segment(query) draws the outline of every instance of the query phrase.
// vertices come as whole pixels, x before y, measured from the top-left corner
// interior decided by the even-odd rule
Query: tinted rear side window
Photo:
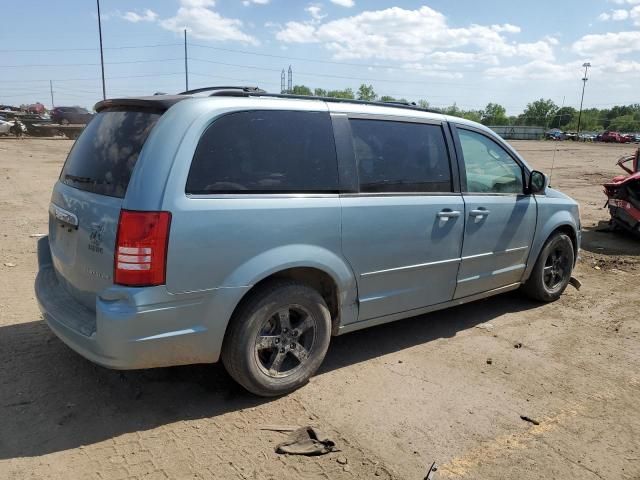
[[[132,172],[145,141],[161,114],[142,111],[119,111],[109,110],[97,114],[85,128],[73,147],[62,170],[60,181],[75,188],[104,195],[124,198]]]
[[[441,126],[415,123],[409,123],[381,120],[365,120],[355,119],[350,121],[358,169],[361,192],[452,192],[451,172],[448,153]]]
[[[214,122],[202,136],[193,159],[186,186],[186,192],[192,194],[233,193],[316,192],[334,192],[338,190],[337,162],[332,127],[329,115],[324,112],[274,111],[248,111],[225,115]]]

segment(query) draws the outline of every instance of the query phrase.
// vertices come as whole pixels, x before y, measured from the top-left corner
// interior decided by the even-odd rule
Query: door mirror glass
[[[534,194],[543,192],[546,188],[547,178],[542,172],[534,170],[530,173],[529,182],[529,189],[530,193]]]

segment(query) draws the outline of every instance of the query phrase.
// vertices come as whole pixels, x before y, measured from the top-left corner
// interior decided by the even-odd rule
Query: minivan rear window
[[[76,142],[68,156],[60,177],[61,182],[78,189],[108,196],[124,198],[132,172],[146,139],[161,115],[157,112],[130,110],[107,110],[97,114],[88,124]]]
[[[186,194],[218,194],[222,193],[245,194],[249,193],[336,192],[338,187],[337,159],[331,121],[328,112],[290,111],[246,111],[225,115],[215,121],[204,133],[197,147],[186,184]]]

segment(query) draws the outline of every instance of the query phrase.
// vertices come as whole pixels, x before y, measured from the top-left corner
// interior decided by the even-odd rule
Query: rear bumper
[[[85,307],[74,299],[58,280],[51,259],[47,236],[38,241],[39,270],[35,282],[36,297],[44,318],[51,329],[65,344],[90,361],[113,369],[138,369],[200,363],[212,363],[218,360],[226,326],[236,301],[244,293],[235,289],[225,289],[177,295],[169,294],[164,286],[145,288],[113,287],[97,295],[95,312]]]
[[[609,204],[609,209],[612,220],[619,226],[628,230],[637,235],[640,235],[640,215],[637,210],[632,206],[629,208],[624,208],[613,205]]]

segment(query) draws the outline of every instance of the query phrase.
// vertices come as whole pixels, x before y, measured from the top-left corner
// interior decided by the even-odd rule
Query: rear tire
[[[543,247],[529,278],[522,287],[522,291],[532,299],[542,302],[553,302],[560,297],[568,285],[574,264],[575,255],[572,242],[568,235],[558,232],[550,237]]]
[[[287,394],[304,385],[320,366],[328,349],[331,333],[331,317],[325,301],[317,291],[305,285],[289,281],[275,281],[261,287],[240,305],[230,321],[222,347],[222,361],[229,374],[240,384],[254,394],[267,397]]]

